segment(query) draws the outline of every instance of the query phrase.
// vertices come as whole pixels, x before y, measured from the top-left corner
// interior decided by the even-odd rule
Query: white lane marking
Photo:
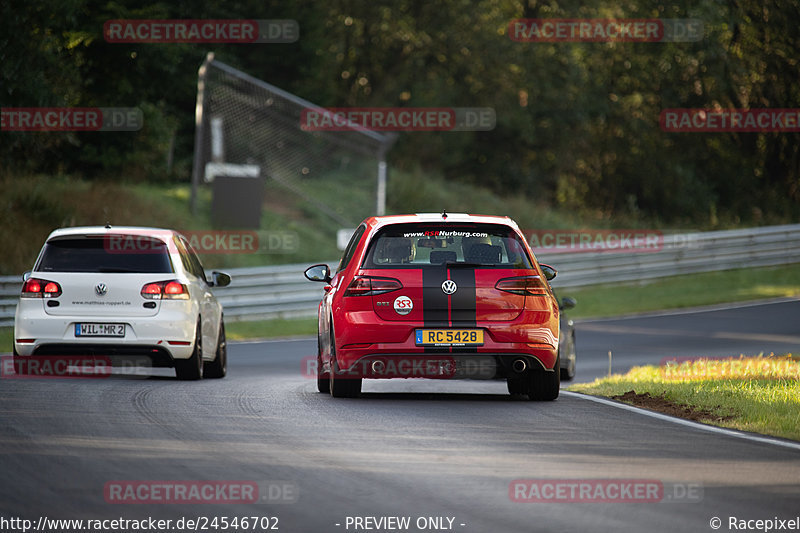
[[[727,304],[718,304],[681,309],[636,313],[611,317],[592,318],[582,319],[573,319],[575,324],[586,324],[590,323],[643,318],[650,318],[701,313],[753,307],[800,301],[799,297],[780,297],[771,299],[729,303]]]
[[[642,415],[709,432],[716,433],[764,444],[770,444],[796,450],[800,450],[800,443],[789,442],[764,436],[753,435],[730,429],[711,426],[704,424],[671,416],[603,398],[597,397],[575,392],[562,390],[561,394],[610,406],[638,413]]]

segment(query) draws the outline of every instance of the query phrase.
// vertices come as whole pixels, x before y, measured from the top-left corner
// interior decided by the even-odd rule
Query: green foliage
[[[659,4],[630,0],[584,5],[576,0],[528,1],[500,0],[352,0],[341,2],[257,0],[178,2],[71,0],[28,2],[12,0],[0,8],[0,106],[102,106],[139,107],[145,115],[145,127],[138,133],[0,133],[0,154],[5,168],[28,172],[71,173],[94,177],[121,175],[134,180],[188,180],[192,155],[197,69],[207,51],[213,50],[219,59],[323,106],[494,107],[498,124],[492,132],[403,133],[389,155],[390,168],[411,173],[417,169],[506,194],[523,193],[544,204],[584,213],[596,212],[608,219],[654,220],[681,225],[723,226],[796,220],[800,213],[800,133],[668,133],[659,129],[659,112],[668,108],[795,108],[800,100],[797,68],[800,4],[775,0],[735,2],[673,0]],[[201,18],[296,19],[302,32],[297,43],[276,45],[112,44],[103,41],[103,22],[123,18]],[[512,41],[507,34],[510,19],[545,18],[696,18],[704,21],[705,37],[696,43],[529,43]],[[166,167],[170,149],[174,154],[174,167]]]

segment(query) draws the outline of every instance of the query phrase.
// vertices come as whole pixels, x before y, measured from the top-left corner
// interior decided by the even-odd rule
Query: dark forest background
[[[498,126],[489,132],[403,134],[388,156],[391,168],[431,172],[453,181],[481,184],[503,194],[521,194],[557,208],[599,212],[672,224],[759,224],[798,220],[800,205],[800,133],[666,133],[659,128],[659,112],[666,108],[799,108],[800,3],[767,0],[615,1],[589,7],[578,1],[446,0],[346,0],[306,1],[281,0],[91,1],[5,1],[0,9],[0,107],[93,106],[139,107],[144,112],[145,126],[139,133],[0,133],[0,173],[76,174],[92,180],[123,176],[126,180],[187,182],[190,177],[198,67],[209,50],[226,63],[323,106],[494,107]],[[295,19],[300,25],[300,40],[291,44],[108,44],[101,33],[106,19]],[[705,38],[693,43],[528,43],[511,41],[506,32],[511,18],[698,18],[704,22]],[[175,154],[172,166],[165,165],[169,152]]]

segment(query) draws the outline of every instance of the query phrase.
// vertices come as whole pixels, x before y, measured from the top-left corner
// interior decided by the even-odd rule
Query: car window
[[[46,243],[34,269],[41,272],[130,273],[174,273],[166,243],[159,239],[145,236],[111,235],[102,236],[84,236],[52,239]]]
[[[207,282],[204,270],[200,261],[187,241],[182,238],[175,237],[175,241],[184,269],[195,276]]]
[[[465,225],[441,224],[407,224],[387,227],[379,232],[371,242],[363,264],[364,268],[391,268],[409,266],[441,265],[449,263],[475,264],[508,268],[531,268],[531,262],[524,245],[516,233],[507,226],[496,224],[469,224]]]
[[[200,278],[207,283],[207,279],[205,274],[205,270],[199,258],[189,243],[182,239],[186,247],[192,267],[192,271],[196,276]]]
[[[347,267],[355,252],[359,241],[366,230],[366,225],[363,224],[357,228],[347,245],[344,252],[337,269],[337,273]]]

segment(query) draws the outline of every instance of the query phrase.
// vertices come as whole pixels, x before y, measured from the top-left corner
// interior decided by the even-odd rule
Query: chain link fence
[[[385,203],[386,154],[395,136],[361,129],[346,131],[306,131],[300,127],[303,110],[320,108],[314,104],[216,60],[210,53],[199,70],[196,116],[196,131],[191,200],[192,211],[197,212],[201,188],[220,176],[237,176],[263,180],[264,200],[261,221],[262,229],[285,229],[286,219],[302,220],[305,231],[325,236],[326,242],[336,243],[336,229],[354,227],[367,216],[382,213]],[[301,235],[300,246],[312,250],[320,243]]]

